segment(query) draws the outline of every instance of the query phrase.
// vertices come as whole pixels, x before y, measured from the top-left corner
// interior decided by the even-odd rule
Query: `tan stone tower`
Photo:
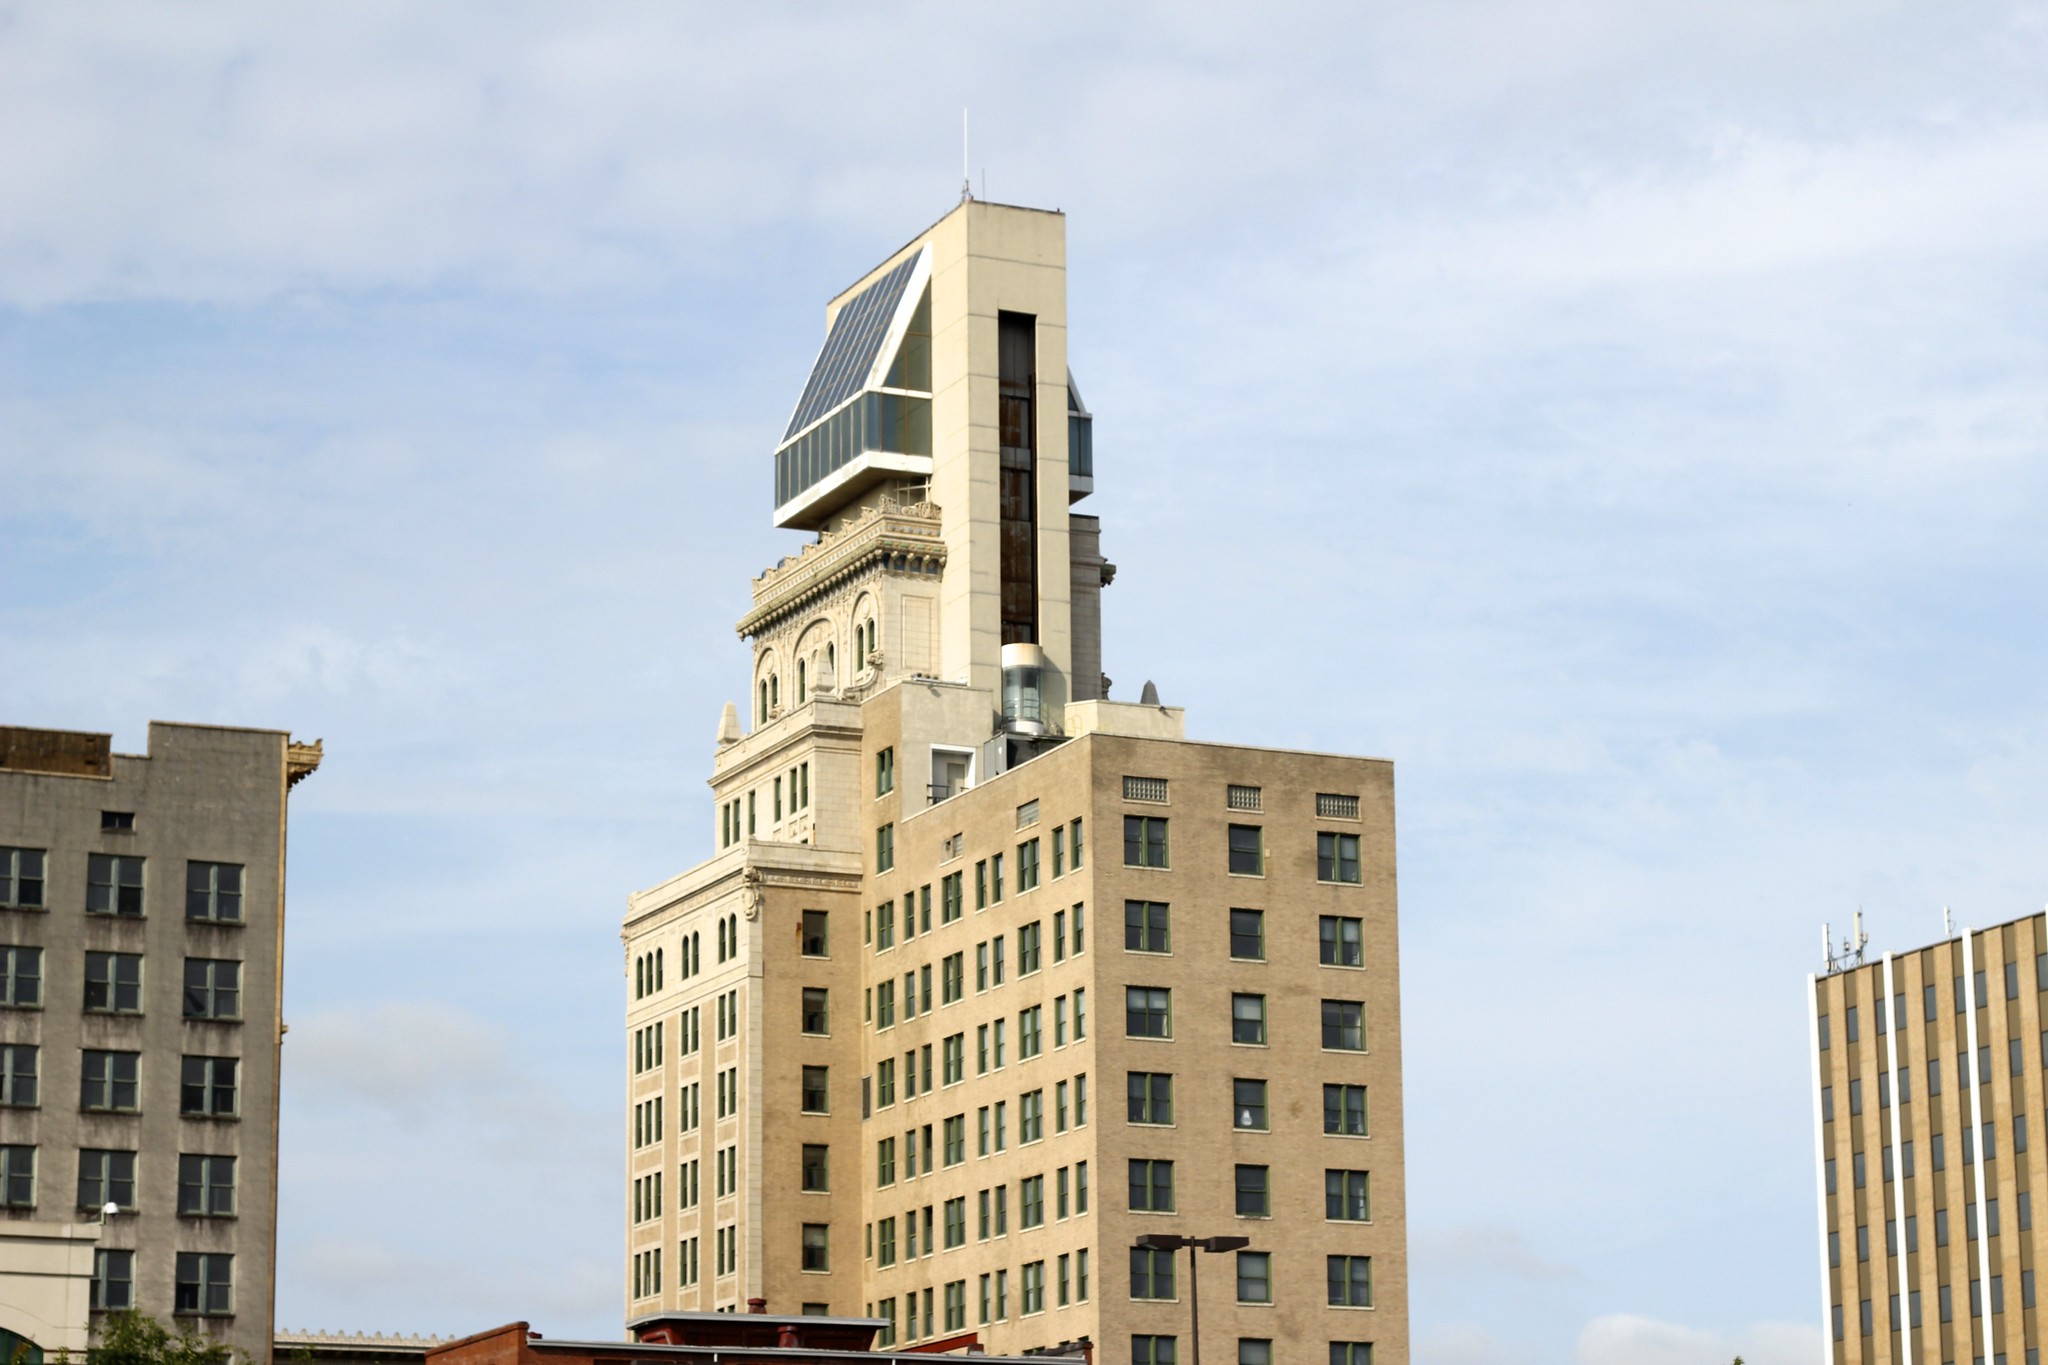
[[[627,1315],[745,1305],[881,1317],[885,1341],[925,1344],[970,1333],[1001,1353],[1090,1337],[1116,1361],[1169,1365],[1193,1355],[1191,1257],[1210,1272],[1200,1314],[1213,1358],[1406,1362],[1406,1276],[1391,765],[1373,760],[1187,742],[1179,709],[1109,700],[1101,668],[1099,594],[1110,577],[1095,519],[1070,510],[1093,489],[1091,420],[1067,367],[1063,216],[967,200],[831,303],[825,343],[775,456],[775,522],[819,537],[760,577],[739,634],[753,645],[750,732],[730,706],[717,734],[715,856],[631,900],[624,930],[629,984]],[[1248,1238],[1183,1256],[1161,1241]]]
[[[1809,981],[1824,1330],[1828,1365],[1862,1365],[1866,1362],[2037,1361],[2043,1331],[2037,1319],[2035,1278],[2048,1247],[2048,1226],[2032,1219],[2031,1187],[2048,1181],[2048,1147],[2041,1143],[2048,1060],[2048,918],[2038,914],[1866,962],[1860,942],[1830,953],[1826,972]]]

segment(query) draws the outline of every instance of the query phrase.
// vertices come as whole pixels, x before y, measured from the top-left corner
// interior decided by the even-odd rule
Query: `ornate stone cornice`
[[[946,558],[938,507],[927,502],[901,508],[871,508],[850,527],[828,534],[760,575],[753,583],[754,608],[735,627],[741,639],[751,639],[811,601],[856,577],[882,568],[934,574],[943,569]]]

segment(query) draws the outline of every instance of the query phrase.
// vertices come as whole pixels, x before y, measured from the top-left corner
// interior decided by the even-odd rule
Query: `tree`
[[[87,1350],[86,1365],[250,1365],[246,1356],[226,1344],[197,1334],[184,1327],[174,1332],[147,1314],[129,1311],[109,1314],[100,1321],[97,1332],[98,1340]]]

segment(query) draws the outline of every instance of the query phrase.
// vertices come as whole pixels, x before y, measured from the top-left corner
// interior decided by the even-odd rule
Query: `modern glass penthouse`
[[[979,1342],[1007,1355],[1089,1337],[1112,1360],[1161,1365],[1193,1357],[1191,1258],[1201,1258],[1201,1325],[1210,1359],[1404,1363],[1407,1326],[1392,770],[1386,761],[1187,741],[1179,709],[1109,698],[1101,662],[1099,597],[1111,577],[1095,518],[1073,510],[1092,491],[1091,420],[1068,368],[1063,217],[969,200],[885,260],[827,307],[826,341],[774,457],[774,523],[817,536],[757,579],[739,633],[752,649],[748,729],[730,706],[717,734],[711,857],[628,902],[625,1313],[744,1309],[873,1315],[887,1321],[883,1345]],[[1172,1249],[1179,1238],[1224,1239],[1213,1252]]]

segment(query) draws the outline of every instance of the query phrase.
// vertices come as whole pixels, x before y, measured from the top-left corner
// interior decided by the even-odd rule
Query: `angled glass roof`
[[[783,438],[784,443],[863,389],[922,252],[913,252],[840,308]]]

